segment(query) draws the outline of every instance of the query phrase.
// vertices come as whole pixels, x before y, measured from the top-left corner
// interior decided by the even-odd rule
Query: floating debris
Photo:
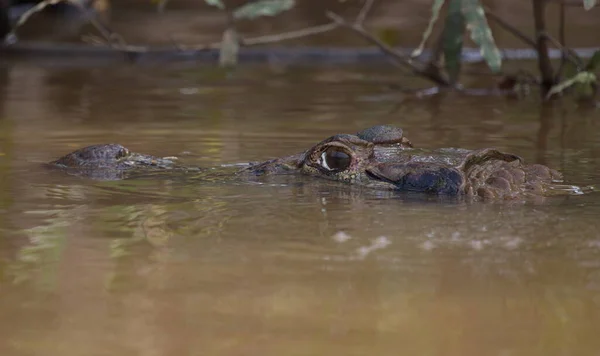
[[[369,246],[364,246],[357,249],[358,258],[360,259],[364,259],[367,255],[376,250],[385,248],[386,247],[391,244],[391,242],[388,238],[384,236],[380,236],[373,240],[372,244]]]
[[[426,241],[425,241],[421,244],[418,246],[422,249],[426,251],[430,251],[436,248],[437,247],[435,243],[429,240],[428,240]]]
[[[342,231],[337,231],[332,237],[333,240],[339,243],[343,243],[353,238],[352,237],[352,236]]]

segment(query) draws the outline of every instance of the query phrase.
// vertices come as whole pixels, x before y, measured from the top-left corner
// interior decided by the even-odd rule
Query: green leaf
[[[234,18],[239,19],[252,19],[263,16],[274,16],[284,11],[291,9],[295,4],[295,0],[261,0],[246,4],[236,9],[233,13]]]
[[[597,0],[583,0],[584,9],[587,10],[589,10],[593,8],[596,4]]]
[[[600,50],[599,50],[593,53],[593,55],[589,61],[586,66],[586,70],[590,72],[595,72],[600,69]]]
[[[461,67],[461,57],[463,45],[463,40],[465,29],[465,21],[462,11],[462,0],[450,0],[443,31],[443,45],[445,66],[451,84],[455,84],[459,75]]]
[[[217,7],[220,9],[225,9],[225,7],[224,3],[220,0],[204,0],[206,4]]]
[[[432,7],[432,15],[429,21],[427,28],[423,34],[422,39],[418,47],[412,52],[411,57],[415,57],[419,56],[422,52],[424,48],[425,44],[430,36],[434,26],[439,16],[440,10],[443,5],[445,0],[434,0]]]
[[[497,72],[501,69],[502,60],[501,58],[501,54],[496,45],[485,16],[485,13],[481,5],[479,0],[463,0],[462,3],[463,4],[462,9],[466,22],[466,29],[471,33],[471,38],[480,48],[481,55],[486,61],[492,71]]]
[[[553,95],[561,93],[566,89],[576,84],[580,84],[587,85],[591,84],[597,81],[596,74],[585,71],[583,71],[568,79],[564,81],[553,86],[548,92],[546,96],[546,99],[550,98]]]
[[[237,64],[239,49],[239,40],[237,32],[234,28],[229,28],[224,31],[222,38],[220,49],[219,58],[219,65],[222,67],[232,67]]]

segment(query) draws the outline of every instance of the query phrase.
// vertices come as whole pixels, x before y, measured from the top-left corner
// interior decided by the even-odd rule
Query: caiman
[[[329,137],[305,151],[294,155],[258,163],[252,163],[238,170],[234,174],[240,177],[291,174],[301,174],[376,189],[418,192],[433,194],[475,197],[486,199],[515,199],[527,196],[543,196],[561,193],[576,194],[580,193],[579,187],[563,184],[561,173],[544,165],[536,164],[526,164],[521,157],[489,148],[473,150],[458,148],[426,149],[414,148],[412,144],[403,134],[403,130],[393,126],[375,126],[354,134],[340,134]],[[123,179],[128,177],[128,172],[142,170],[165,169],[178,169],[173,157],[155,157],[150,155],[135,153],[118,144],[102,144],[82,148],[49,163],[75,174],[97,179]]]

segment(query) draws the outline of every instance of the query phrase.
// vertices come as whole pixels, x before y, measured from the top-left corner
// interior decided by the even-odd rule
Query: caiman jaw
[[[366,173],[370,178],[389,183],[397,190],[427,192],[448,195],[458,195],[463,193],[464,175],[456,169],[434,164],[413,162],[413,163],[392,164],[383,163],[367,168]]]

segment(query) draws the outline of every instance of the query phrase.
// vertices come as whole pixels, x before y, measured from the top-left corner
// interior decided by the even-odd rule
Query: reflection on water
[[[470,98],[453,94],[425,99],[392,96],[378,81],[387,79],[384,70],[352,68],[248,68],[227,74],[200,68],[114,68],[74,70],[17,66],[3,69],[0,108],[0,354],[5,355],[336,355],[566,355],[596,355],[600,347],[596,332],[600,324],[600,199],[598,194],[555,198],[527,203],[472,203],[445,198],[372,191],[303,177],[279,177],[262,181],[211,180],[198,174],[160,174],[115,182],[92,181],[43,169],[39,164],[91,142],[119,142],[134,150],[163,156],[178,155],[187,164],[211,166],[264,159],[297,152],[336,132],[355,132],[372,124],[391,123],[402,126],[413,144],[428,148],[455,146],[474,148],[492,146],[522,155],[527,161],[544,163],[563,171],[569,182],[582,185],[599,183],[598,111],[578,109],[567,103],[539,111],[533,100],[518,101],[484,97]]]

